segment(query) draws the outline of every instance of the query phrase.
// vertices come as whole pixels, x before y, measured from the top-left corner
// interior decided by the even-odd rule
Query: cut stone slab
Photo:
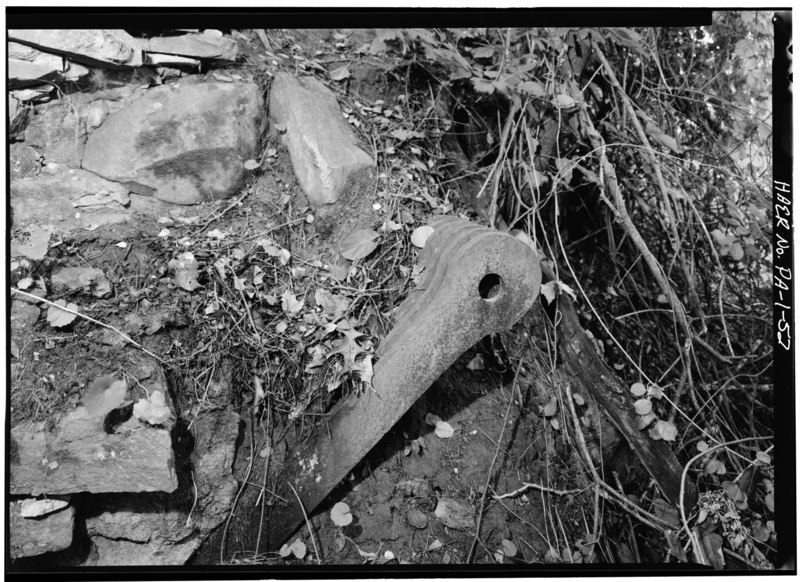
[[[334,94],[318,80],[310,77],[299,79],[287,73],[280,72],[275,75],[270,91],[270,116],[274,127],[285,131],[283,141],[289,151],[294,171],[302,189],[312,206],[317,207],[333,203],[344,193],[356,190],[369,191],[374,169],[374,162],[371,156],[358,147],[356,136],[344,119]]]
[[[12,88],[38,84],[43,80],[54,82],[65,80],[75,81],[89,74],[89,69],[76,63],[71,63],[58,56],[42,52],[34,48],[10,41],[8,45],[8,72],[9,86]]]
[[[180,82],[150,89],[123,109],[109,115],[98,129],[88,137],[81,167],[108,179],[126,184],[129,189],[141,194],[149,192],[157,199],[179,204],[193,204],[229,197],[235,193],[245,175],[244,161],[255,157],[264,122],[264,102],[256,83]]]
[[[26,518],[22,516],[23,502],[12,502],[9,507],[10,519],[10,552],[11,558],[22,558],[65,549],[72,544],[74,528],[75,509],[71,506],[61,510],[36,518]]]
[[[150,38],[146,43],[145,47],[147,52],[159,53],[204,59],[215,59],[231,61],[235,61],[238,53],[238,46],[236,41],[229,37],[217,36],[210,36],[205,34],[192,33],[184,35],[156,37]]]
[[[123,30],[109,29],[49,29],[45,30],[25,29],[12,29],[8,31],[8,39],[48,52],[69,56],[79,61],[94,65],[109,65],[137,67],[142,65],[142,51],[139,41]]]
[[[92,173],[78,169],[72,169],[60,164],[50,164],[43,167],[39,175],[11,180],[10,189],[10,201],[13,213],[15,227],[33,224],[51,224],[62,232],[73,230],[76,226],[85,228],[92,225],[122,222],[129,218],[130,212],[126,207],[130,201],[130,196],[124,186],[104,179]]]
[[[45,423],[22,422],[11,429],[10,448],[10,493],[14,495],[54,495],[83,492],[97,493],[112,492],[173,492],[178,486],[170,433],[174,423],[175,413],[170,401],[166,401],[172,412],[170,419],[162,425],[155,427],[131,417],[114,428],[111,434],[106,432],[105,415],[89,416],[85,407],[81,406],[64,416],[53,430],[47,430]],[[140,384],[150,393],[158,389],[168,396],[165,377],[159,366],[137,354],[131,354],[130,373],[137,379],[136,390]],[[139,398],[129,389],[128,398],[134,400]]]

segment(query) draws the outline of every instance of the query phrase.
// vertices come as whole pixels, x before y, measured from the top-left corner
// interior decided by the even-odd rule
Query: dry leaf
[[[173,281],[178,286],[188,291],[192,291],[201,285],[197,281],[199,273],[199,266],[192,253],[187,251],[178,255],[176,259],[171,259],[168,265],[175,273]]]
[[[546,418],[552,417],[556,414],[558,407],[558,402],[557,397],[553,396],[548,403],[543,409],[543,413]]]
[[[433,227],[426,225],[418,227],[414,230],[411,236],[411,241],[413,245],[419,248],[424,248],[428,238],[432,235],[434,231]]]
[[[338,502],[332,507],[330,515],[331,519],[336,526],[343,527],[349,525],[353,519],[352,513],[351,515],[349,505],[343,502]]]
[[[658,420],[654,426],[650,428],[649,433],[651,437],[655,440],[675,441],[677,434],[677,429],[674,424],[663,420]]]
[[[284,312],[290,315],[296,314],[304,307],[304,300],[298,301],[296,295],[286,290],[282,296],[282,308]]]
[[[501,543],[502,549],[503,554],[508,557],[514,557],[517,553],[517,549],[515,545],[511,541],[507,539],[503,539]]]
[[[350,234],[343,240],[340,251],[340,254],[348,260],[355,261],[366,257],[374,251],[378,246],[374,239],[380,237],[378,233],[369,229],[359,229]]]
[[[331,80],[336,81],[341,81],[349,77],[350,77],[350,73],[349,69],[346,65],[341,67],[337,68],[330,72],[330,76]]]
[[[50,306],[47,313],[47,322],[53,327],[63,327],[72,323],[77,316],[74,314],[59,308],[60,307],[64,307],[73,311],[78,311],[78,306],[73,303],[67,304],[63,299],[59,299]]]
[[[125,380],[115,380],[113,375],[107,375],[98,378],[93,382],[83,397],[81,402],[86,409],[89,416],[104,416],[121,405],[125,401],[125,397],[127,392],[127,384]]]
[[[450,438],[454,435],[454,430],[452,426],[448,423],[444,421],[439,420],[436,424],[435,432],[436,436],[442,439]]]
[[[133,416],[141,421],[146,422],[152,425],[160,425],[165,423],[170,417],[170,410],[165,401],[165,397],[163,392],[159,390],[153,390],[148,398],[141,398],[133,407]]]

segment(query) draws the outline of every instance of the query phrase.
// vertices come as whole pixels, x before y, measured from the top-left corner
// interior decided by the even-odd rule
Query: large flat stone
[[[264,121],[264,104],[259,88],[255,83],[181,82],[150,89],[123,109],[109,115],[98,129],[91,133],[87,141],[82,163],[82,167],[108,179],[122,183],[141,194],[148,191],[158,199],[180,204],[192,204],[229,197],[235,193],[245,174],[243,162],[255,156]]]
[[[34,48],[9,41],[8,46],[8,78],[10,87],[20,87],[38,83],[43,80],[52,81],[70,80],[74,81],[89,74],[89,69],[81,65],[65,61],[62,57],[42,52]]]
[[[229,37],[219,36],[213,36],[197,33],[189,33],[184,35],[156,37],[151,38],[147,41],[146,48],[148,52],[160,53],[205,59],[216,59],[234,61],[238,53],[238,46],[236,41]]]
[[[47,430],[45,423],[24,422],[12,427],[10,437],[10,493],[16,495],[65,494],[83,492],[97,493],[112,492],[173,492],[178,486],[170,432],[174,424],[174,410],[169,420],[162,425],[152,426],[133,417],[114,428],[110,435],[104,425],[105,415],[90,416],[85,407],[80,406],[60,419],[54,430]],[[132,352],[131,359],[126,366],[133,377],[137,378],[136,389],[130,387],[127,398],[138,400],[139,384],[151,393],[156,389],[168,394],[164,373],[156,364]]]
[[[8,39],[14,41],[53,53],[65,55],[92,64],[99,64],[136,67],[142,65],[142,51],[139,41],[123,30],[119,29],[12,29],[8,31]]]
[[[270,92],[270,117],[274,125],[285,129],[283,140],[289,151],[294,171],[302,189],[311,204],[316,207],[333,203],[346,191],[359,190],[369,191],[374,165],[372,157],[358,147],[356,136],[344,119],[334,94],[320,82],[310,77],[298,79],[288,73],[278,72],[274,78]]]
[[[82,406],[60,421],[56,435],[48,431],[42,424],[22,423],[11,430],[10,447],[11,451],[10,490],[12,494],[62,494],[84,492],[126,492],[173,491],[177,486],[171,440],[168,430],[146,426],[134,418],[121,426],[117,434],[106,434],[103,428],[103,419],[88,417]]]
[[[67,548],[72,544],[74,528],[75,509],[70,507],[36,518],[24,518],[21,513],[23,502],[12,502],[9,507],[10,519],[10,552],[11,558],[27,557],[60,550]]]
[[[32,224],[52,224],[58,231],[65,232],[94,225],[111,224],[126,221],[132,212],[127,208],[130,198],[127,188],[117,183],[111,182],[84,170],[69,168],[60,164],[51,164],[42,168],[40,175],[10,180],[10,201],[13,212],[14,226],[26,226]]]

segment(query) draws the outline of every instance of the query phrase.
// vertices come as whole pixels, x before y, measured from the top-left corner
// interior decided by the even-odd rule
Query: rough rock
[[[184,485],[189,492],[179,490],[170,495],[158,494],[146,497],[138,495],[101,495],[93,498],[90,511],[86,518],[86,529],[97,551],[96,556],[84,565],[92,566],[182,565],[191,557],[206,536],[227,518],[238,488],[231,471],[239,429],[239,416],[232,408],[222,412],[203,412],[193,422],[195,445],[192,458],[194,484]],[[192,503],[193,495],[196,486],[196,503]]]
[[[24,518],[21,513],[24,502],[12,502],[9,507],[10,521],[10,552],[11,558],[18,558],[37,555],[49,552],[57,551],[67,548],[72,544],[74,528],[75,509],[70,507],[36,518]]]
[[[25,144],[19,143],[13,143],[10,145],[9,164],[10,175],[12,180],[27,177],[35,176],[42,169],[41,156],[36,150]]]
[[[92,508],[86,518],[86,530],[97,550],[97,556],[86,564],[91,566],[182,565],[188,560],[201,541],[197,532],[187,520],[188,511],[176,506],[174,496],[160,495],[151,496],[131,495],[107,495],[93,497]]]
[[[158,199],[180,204],[193,204],[227,197],[235,193],[245,174],[244,161],[255,156],[263,124],[263,100],[256,83],[180,82],[150,89],[123,109],[109,115],[98,129],[88,137],[82,163],[82,167],[110,180],[126,184],[129,189],[141,194],[148,192]]]
[[[371,156],[358,147],[356,136],[343,118],[334,94],[319,81],[310,77],[298,79],[289,74],[281,72],[275,76],[270,92],[270,115],[273,126],[279,130],[285,129],[283,140],[289,151],[294,171],[303,190],[312,205],[316,207],[335,202],[344,192],[369,188],[375,164]]]
[[[91,292],[92,295],[98,298],[108,297],[112,292],[112,285],[101,269],[89,267],[65,267],[54,272],[51,276],[51,284],[55,293],[60,294],[65,292],[82,290],[86,292]]]
[[[228,514],[238,486],[233,476],[232,469],[240,427],[240,415],[230,408],[224,412],[201,413],[194,422],[193,431],[195,438],[195,448],[193,453],[194,477],[198,492],[197,508],[202,529],[211,530],[222,522]]]
[[[131,417],[114,428],[111,434],[106,431],[105,416],[90,417],[82,405],[59,420],[54,430],[47,430],[44,423],[23,422],[11,429],[10,448],[10,493],[16,495],[62,494],[84,492],[173,492],[178,486],[170,433],[174,423],[174,411],[171,419],[158,429]],[[140,385],[150,392],[156,389],[168,394],[164,373],[156,364],[132,354],[130,359],[139,363],[128,366],[129,372],[136,380],[137,391]],[[127,396],[134,400],[138,398],[133,392]]]
[[[216,59],[234,61],[238,53],[238,46],[235,40],[229,37],[217,36],[211,36],[204,34],[191,33],[178,36],[166,36],[149,38],[145,47],[148,52],[159,53],[204,59]]]
[[[475,509],[470,505],[466,503],[452,498],[443,497],[439,499],[434,515],[447,527],[458,530],[469,530],[474,529],[476,524],[475,515]]]
[[[54,82],[59,82],[64,80],[75,81],[89,74],[90,70],[81,65],[65,61],[62,57],[42,52],[34,48],[16,43],[11,41],[8,45],[8,72],[9,86],[13,88],[39,84],[43,80]]]
[[[74,168],[80,168],[87,137],[92,130],[100,126],[109,114],[123,107],[134,98],[144,93],[143,88],[127,86],[120,88],[89,93],[76,93],[50,103],[36,107],[35,114],[25,130],[25,142],[35,148],[45,159],[45,163],[55,162],[68,165]]]
[[[142,51],[139,41],[123,30],[105,29],[51,29],[43,30],[21,29],[10,29],[7,39],[49,52],[65,55],[89,64],[98,65],[111,65],[137,67],[142,65]]]
[[[29,329],[37,322],[42,312],[39,307],[23,300],[16,299],[12,301],[10,313],[11,317],[11,324],[12,330],[19,331]]]
[[[125,208],[130,199],[127,189],[121,185],[104,179],[84,170],[68,168],[60,164],[50,164],[42,168],[38,176],[12,180],[10,186],[10,201],[13,212],[15,226],[25,226],[31,224],[51,224],[63,232],[76,227],[87,227],[125,221],[130,215],[130,210]]]

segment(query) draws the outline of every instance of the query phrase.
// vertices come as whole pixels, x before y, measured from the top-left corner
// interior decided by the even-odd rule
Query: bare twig
[[[475,551],[479,538],[485,502],[495,465],[499,454],[512,405],[514,401],[513,395],[509,395],[509,402],[504,416],[503,425],[498,440],[494,456],[488,472],[487,477],[482,494],[475,535],[466,560],[466,564],[471,564],[474,559]],[[515,374],[512,385],[516,385],[523,362],[523,358],[520,358]]]
[[[165,360],[146,349],[119,329],[99,321],[89,316],[79,312],[57,304],[48,300],[15,288],[11,288],[12,292],[26,297],[37,302],[42,302],[56,308],[74,315],[117,333],[127,341],[148,355],[160,362],[166,364]]]
[[[291,489],[297,499],[298,503],[299,504],[306,522],[307,528],[308,528],[312,543],[313,544],[318,564],[321,564],[320,556],[317,545],[313,529],[312,527],[306,511],[300,498],[297,492],[290,482],[288,485]]]
[[[497,500],[516,497],[531,489],[535,489],[543,492],[560,496],[576,495],[587,491],[589,487],[582,489],[576,489],[562,490],[546,487],[539,483],[524,482],[522,486],[517,489],[501,495],[494,495],[494,499]]]

